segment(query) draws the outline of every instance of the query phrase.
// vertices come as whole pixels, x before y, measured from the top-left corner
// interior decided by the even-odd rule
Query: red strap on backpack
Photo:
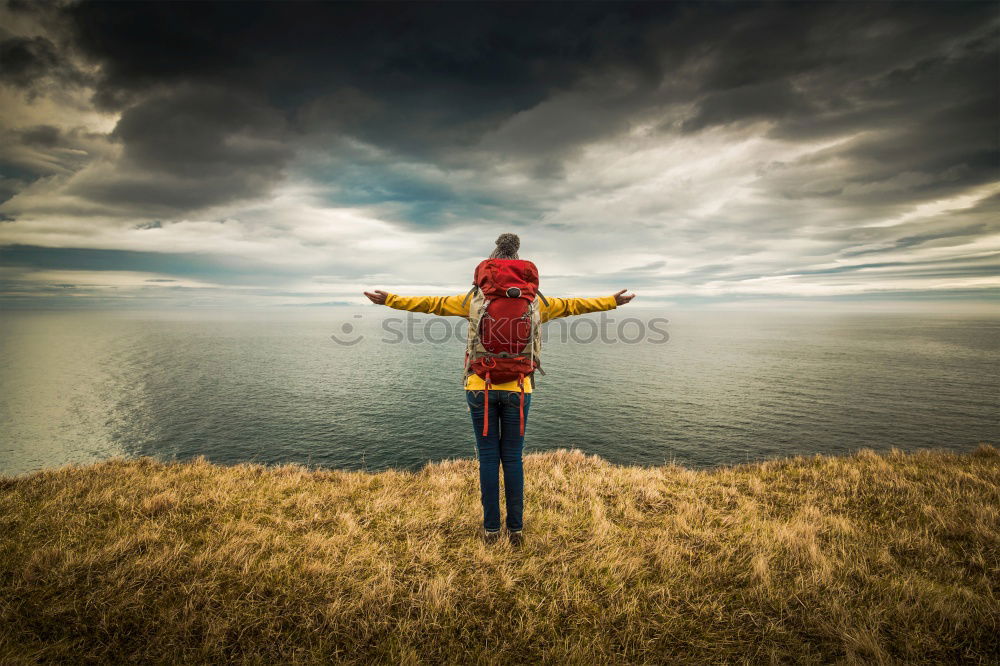
[[[489,388],[491,383],[489,370],[488,372],[487,370],[485,379],[484,400],[483,436],[487,436],[488,432],[489,423],[488,420],[488,400]]]
[[[523,438],[525,428],[524,419],[524,384],[523,386],[524,375],[520,373],[519,374],[518,384],[520,389],[520,402],[519,406],[520,426],[520,434]]]

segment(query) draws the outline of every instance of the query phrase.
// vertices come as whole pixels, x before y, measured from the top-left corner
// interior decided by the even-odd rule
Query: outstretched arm
[[[634,298],[636,294],[625,294],[626,290],[622,290],[611,296],[595,298],[548,298],[549,306],[542,305],[542,322],[557,318],[613,309],[629,302]]]
[[[363,292],[373,303],[390,307],[395,309],[426,313],[444,316],[468,316],[468,303],[463,305],[465,294],[443,297],[404,297],[377,289],[372,292]]]

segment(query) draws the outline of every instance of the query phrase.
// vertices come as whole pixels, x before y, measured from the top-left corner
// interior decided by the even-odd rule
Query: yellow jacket
[[[385,305],[395,309],[426,313],[444,316],[460,316],[468,319],[471,299],[464,304],[465,294],[442,297],[405,297],[390,293],[386,297]],[[596,298],[555,298],[547,297],[548,305],[539,300],[541,323],[558,318],[614,309],[618,306],[613,295]],[[472,374],[466,379],[465,390],[484,390],[485,381],[477,375]],[[491,385],[492,390],[520,390],[516,381]],[[532,392],[531,382],[524,382],[524,392]]]

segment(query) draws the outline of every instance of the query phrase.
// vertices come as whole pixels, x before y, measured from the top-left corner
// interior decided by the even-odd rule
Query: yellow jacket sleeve
[[[386,298],[385,305],[394,309],[433,314],[443,316],[457,316],[468,317],[469,301],[462,305],[466,294],[442,297],[431,297],[427,296],[407,297],[389,293]]]
[[[396,309],[433,314],[443,316],[469,316],[469,301],[464,304],[465,294],[442,297],[419,296],[415,297],[405,297],[390,293],[386,299],[386,306]],[[543,323],[552,319],[614,309],[618,306],[613,296],[593,298],[548,298],[548,306],[539,300],[541,307],[541,319]]]
[[[614,309],[618,308],[614,296],[594,298],[547,298],[549,305],[541,304],[541,321],[544,322],[558,318]]]

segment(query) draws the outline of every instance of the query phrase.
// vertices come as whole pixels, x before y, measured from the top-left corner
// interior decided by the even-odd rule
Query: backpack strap
[[[487,368],[485,376],[484,393],[484,403],[483,436],[487,436],[489,428],[488,414],[489,412],[489,390],[491,386],[491,378],[489,368],[495,367],[496,362],[492,360],[490,364],[483,363]]]
[[[524,373],[519,373],[518,385],[520,389],[519,418],[520,416],[520,436],[523,437],[525,428],[524,417],[524,397],[525,395],[523,382],[524,380]]]
[[[476,348],[479,341],[479,327],[483,318],[486,314],[486,310],[490,303],[490,300],[484,300],[482,305],[477,312],[469,312],[468,316],[469,324],[469,328],[467,338],[465,360],[462,376],[462,386],[466,384],[468,378],[471,373],[471,363],[478,354]],[[475,293],[477,286],[474,284],[463,300],[463,306],[468,301],[469,297]]]
[[[536,290],[536,293],[538,297],[539,297],[546,307],[550,306],[548,301],[545,297],[540,291]]]
[[[468,304],[469,299],[475,291],[478,286],[474,283],[471,289],[467,293],[463,299],[462,306],[464,307]]]
[[[489,390],[491,383],[489,370],[486,373],[484,391],[484,402],[483,435],[487,437],[489,425],[488,417],[489,411]]]

